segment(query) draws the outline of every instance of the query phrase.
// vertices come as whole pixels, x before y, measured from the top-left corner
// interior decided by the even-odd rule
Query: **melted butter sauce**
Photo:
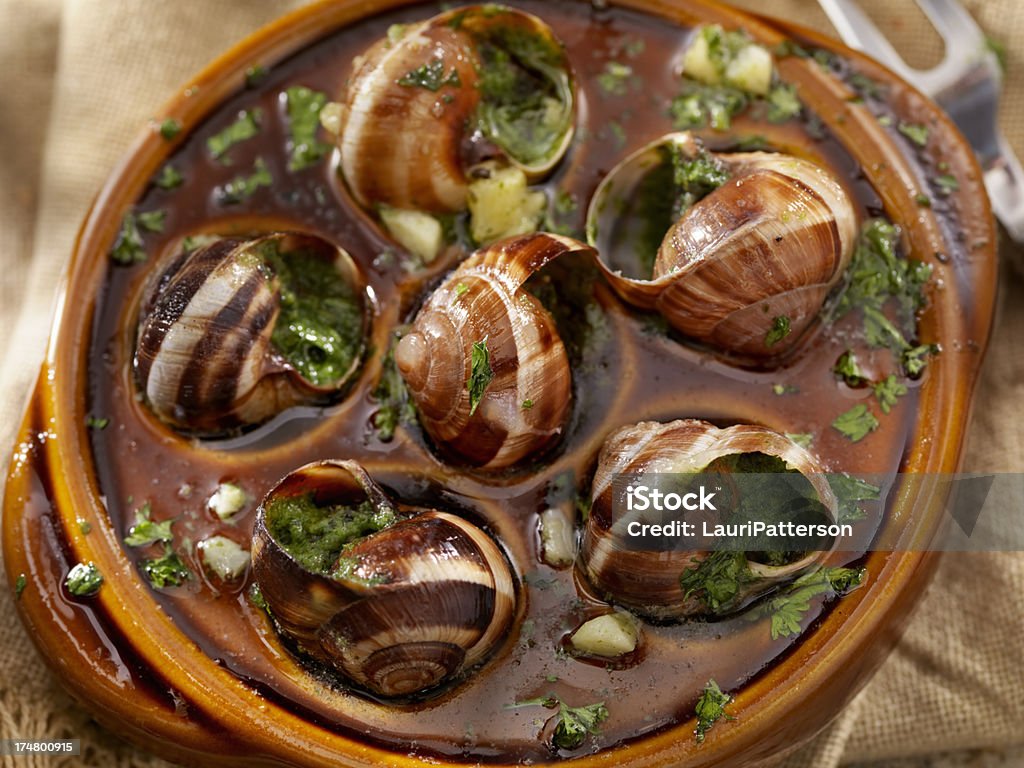
[[[116,529],[127,533],[138,507],[149,501],[156,521],[174,517],[176,543],[224,534],[248,550],[256,503],[281,476],[307,462],[327,458],[356,458],[397,499],[459,512],[487,527],[501,543],[521,580],[518,628],[491,659],[463,683],[419,701],[379,702],[296,660],[246,595],[248,582],[227,587],[206,577],[193,548],[185,557],[195,577],[181,588],[153,591],[161,607],[205,653],[268,697],[324,726],[408,752],[477,760],[541,760],[551,755],[538,737],[552,711],[540,707],[508,708],[514,702],[554,693],[573,706],[604,700],[611,715],[581,751],[605,747],[687,719],[704,684],[713,677],[724,690],[736,690],[785,654],[796,638],[771,639],[767,622],[735,618],[670,626],[645,626],[639,662],[621,670],[585,663],[557,652],[564,636],[599,608],[568,570],[553,570],[540,560],[536,515],[550,504],[556,480],[586,492],[600,445],[613,430],[640,421],[695,417],[723,423],[759,422],[783,432],[813,434],[813,449],[831,469],[857,473],[894,472],[899,466],[917,403],[913,387],[871,435],[854,446],[829,426],[835,417],[871,393],[838,383],[830,368],[857,334],[852,316],[814,336],[785,368],[762,373],[733,367],[656,330],[597,281],[593,293],[602,319],[575,363],[573,415],[562,443],[538,464],[490,478],[444,463],[432,453],[417,425],[400,429],[392,443],[379,442],[369,427],[377,405],[371,396],[392,330],[410,319],[435,277],[406,271],[394,245],[350,202],[330,161],[297,173],[288,172],[283,90],[298,83],[341,99],[354,58],[393,23],[429,17],[439,8],[425,5],[375,17],[327,37],[269,72],[263,82],[234,96],[188,137],[169,159],[186,180],[174,191],[149,187],[137,209],[167,211],[165,232],[147,238],[148,263],[130,268],[112,266],[97,314],[90,366],[89,412],[110,418],[110,426],[92,433],[99,485]],[[157,422],[137,398],[130,371],[136,312],[143,283],[159,255],[186,234],[266,228],[274,227],[310,230],[344,246],[360,267],[377,299],[371,353],[347,399],[328,408],[293,408],[252,432],[230,439],[203,442],[175,434]],[[688,30],[624,10],[594,10],[586,4],[512,3],[544,18],[565,43],[579,82],[580,110],[575,146],[545,187],[570,191],[580,203],[569,223],[581,230],[587,201],[601,179],[623,156],[672,129],[666,106],[680,88],[672,65],[686,43]],[[878,214],[882,203],[851,158],[831,137],[811,138],[800,123],[773,126],[744,115],[726,136],[705,132],[711,148],[726,148],[740,136],[762,134],[773,144],[829,165],[853,193],[861,217]],[[265,112],[261,133],[229,151],[229,166],[208,157],[205,141],[254,106]],[[218,205],[213,189],[250,170],[257,156],[267,164],[275,183],[234,207]],[[249,498],[244,510],[226,523],[206,509],[207,500],[225,480],[240,484]],[[637,78],[622,97],[603,94],[596,78],[611,60],[629,64]],[[865,549],[877,523],[877,509],[858,531]],[[135,562],[160,552],[125,548]],[[835,556],[832,565],[856,561],[855,551]],[[641,52],[625,53],[636,39],[645,42]],[[551,279],[568,279],[572,265],[566,266]],[[828,608],[814,604],[808,622]]]

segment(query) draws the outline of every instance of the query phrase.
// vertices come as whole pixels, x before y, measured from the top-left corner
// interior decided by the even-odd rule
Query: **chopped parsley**
[[[686,599],[693,595],[702,602],[709,612],[716,614],[729,608],[739,595],[741,587],[753,579],[753,575],[749,569],[745,552],[720,550],[711,553],[703,558],[692,558],[693,565],[684,570],[680,577],[680,585]]]
[[[490,365],[490,354],[487,347],[487,337],[480,341],[474,342],[472,346],[471,359],[471,372],[467,384],[470,401],[470,416],[476,411],[485,391],[493,379],[493,371]]]
[[[183,183],[183,176],[172,164],[167,164],[162,167],[160,174],[157,177],[154,182],[157,187],[166,190],[174,189]]]
[[[785,122],[798,116],[803,108],[793,85],[781,84],[772,88],[767,97],[765,117],[770,123],[780,123]]]
[[[290,153],[288,169],[292,171],[301,170],[316,164],[330,151],[331,145],[317,140],[320,113],[327,102],[327,94],[302,86],[291,86],[284,92],[289,123],[289,145]]]
[[[791,331],[791,322],[789,317],[782,315],[774,318],[771,328],[766,334],[764,343],[766,347],[772,347],[790,335]]]
[[[818,595],[843,596],[862,584],[866,573],[864,569],[837,568],[822,568],[803,575],[777,593],[754,612],[753,617],[767,615],[771,617],[770,628],[772,640],[798,635],[802,631],[801,622],[810,608],[810,600]]]
[[[154,588],[176,587],[183,584],[185,580],[191,577],[191,572],[179,555],[174,551],[170,545],[165,545],[164,554],[159,558],[143,560],[140,564],[141,570]]]
[[[597,77],[597,82],[604,94],[612,96],[622,96],[627,93],[630,80],[633,75],[633,67],[614,61],[609,61],[602,72]]]
[[[782,396],[788,394],[794,394],[798,392],[798,388],[792,385],[786,385],[779,383],[772,384],[773,393],[778,396]]]
[[[236,120],[218,133],[208,138],[206,144],[208,150],[213,158],[225,163],[230,163],[224,156],[231,148],[240,143],[256,136],[260,130],[260,126],[263,116],[262,110],[258,109],[240,111]]]
[[[845,473],[826,475],[832,490],[836,497],[838,504],[838,522],[843,523],[853,522],[863,519],[866,513],[861,506],[861,502],[879,500],[881,493],[880,487]]]
[[[924,148],[927,144],[929,134],[929,130],[926,125],[907,123],[902,121],[897,125],[897,130],[909,139],[916,145]]]
[[[889,348],[910,374],[905,359],[908,352],[914,348],[908,338],[913,338],[916,328],[916,312],[925,305],[924,287],[932,274],[932,267],[920,261],[902,258],[897,253],[897,244],[900,232],[899,228],[881,218],[865,222],[848,273],[849,279],[837,305],[837,316],[841,317],[855,309],[862,310],[864,336],[871,346]],[[891,320],[883,311],[891,301],[897,309],[897,321]]]
[[[157,542],[169,542],[173,540],[171,529],[173,521],[169,519],[161,522],[155,522],[151,520],[151,504],[147,502],[135,511],[135,521],[129,530],[128,536],[124,538],[125,544],[132,547],[141,547]]]
[[[259,157],[254,161],[253,172],[249,175],[239,175],[224,185],[216,188],[215,193],[218,202],[222,205],[232,205],[237,204],[251,197],[258,189],[271,186],[273,178],[263,159]]]
[[[918,193],[915,197],[915,201],[920,207],[929,208],[931,207],[931,198],[927,195],[923,193]]]
[[[416,418],[415,407],[411,401],[403,379],[397,369],[391,348],[382,364],[380,379],[371,396],[378,402],[378,408],[373,416],[372,423],[377,432],[377,438],[383,442],[390,442],[393,438],[398,425],[413,423]]]
[[[65,579],[65,587],[71,595],[78,597],[89,597],[94,595],[99,591],[104,579],[96,565],[91,562],[87,564],[78,563],[69,571]]]
[[[708,681],[695,706],[695,713],[697,724],[694,732],[696,741],[699,744],[703,742],[707,733],[719,719],[734,720],[734,717],[725,712],[725,707],[732,702],[733,696],[722,691],[717,682],[712,679]]]
[[[873,385],[874,393],[883,412],[888,414],[893,406],[897,403],[899,397],[906,395],[909,389],[894,375],[890,374],[886,379]]]
[[[865,381],[865,376],[860,368],[853,350],[846,350],[837,361],[833,368],[833,372],[841,378],[848,386],[856,388],[862,386]]]
[[[550,709],[558,707],[557,722],[552,735],[552,742],[557,748],[565,750],[575,750],[583,745],[588,735],[596,735],[600,733],[598,726],[610,716],[604,702],[576,707],[572,707],[553,694],[547,696],[515,703],[513,707],[533,706],[538,705]]]
[[[25,573],[20,573],[17,578],[14,587],[15,597],[19,601],[22,595],[27,586],[27,579]]]
[[[109,419],[90,415],[86,419],[85,423],[86,427],[90,429],[101,430],[105,429],[109,424]]]
[[[280,241],[268,240],[260,254],[279,282],[281,312],[271,335],[272,344],[304,379],[317,386],[331,385],[342,380],[351,370],[355,360],[362,350],[363,316],[359,297],[352,285],[339,274],[333,260],[318,252],[296,248],[282,253]]]
[[[573,120],[572,97],[568,82],[566,55],[561,45],[545,36],[519,26],[498,24],[488,29],[479,40],[477,49],[481,60],[478,85],[482,100],[477,111],[477,126],[492,141],[518,162],[527,165],[538,164],[549,159],[571,129]],[[507,8],[495,13],[508,13]]]
[[[86,536],[90,534],[92,530],[92,524],[88,521],[84,519],[78,518],[77,521],[80,533]]]
[[[454,67],[446,74],[444,62],[441,57],[437,56],[427,63],[408,72],[396,81],[400,85],[406,87],[417,87],[426,89],[435,93],[445,86],[460,87],[462,84],[457,71]]]
[[[115,243],[111,251],[111,257],[116,263],[124,265],[146,261],[147,254],[143,244],[143,233],[158,233],[163,231],[166,213],[160,210],[137,213],[128,212],[122,221],[122,225]]]
[[[741,90],[728,86],[717,86],[705,85],[684,77],[684,90],[671,101],[669,112],[676,130],[685,130],[707,126],[717,131],[725,131],[730,128],[732,118],[742,113],[749,104],[748,96]]]
[[[522,409],[527,410],[532,409],[535,404],[533,399],[528,398],[522,401]]]
[[[182,128],[181,123],[177,120],[173,118],[166,118],[160,124],[158,130],[162,138],[168,141],[173,140],[180,132]]]
[[[904,351],[901,358],[901,363],[907,375],[913,378],[917,378],[923,371],[927,365],[928,359],[931,356],[939,353],[939,346],[931,343],[910,348]]]
[[[858,442],[879,427],[879,421],[864,403],[856,405],[836,418],[832,424],[835,429],[854,442]]]
[[[946,197],[959,190],[959,183],[956,177],[951,174],[946,173],[935,177],[934,182],[937,188],[940,196]]]

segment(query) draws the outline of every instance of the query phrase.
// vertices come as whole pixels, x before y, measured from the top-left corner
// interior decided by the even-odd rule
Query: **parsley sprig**
[[[490,364],[490,355],[487,345],[487,336],[481,341],[473,342],[471,356],[471,372],[467,384],[470,401],[470,416],[476,411],[485,391],[493,379],[494,374]]]
[[[707,683],[695,707],[695,712],[697,723],[694,733],[697,744],[703,743],[706,734],[719,719],[734,720],[735,717],[725,712],[725,707],[731,703],[733,698],[730,694],[723,692],[717,682],[711,678]]]
[[[577,707],[571,707],[557,696],[550,694],[547,696],[518,702],[511,706],[515,708],[538,705],[549,709],[558,708],[557,721],[552,737],[552,742],[556,747],[566,750],[575,750],[582,746],[588,735],[596,735],[600,733],[599,726],[610,716],[604,701]]]
[[[866,574],[865,569],[853,569],[842,567],[822,568],[805,574],[777,593],[752,613],[752,619],[767,615],[771,617],[771,636],[773,640],[797,635],[802,631],[801,622],[810,608],[811,599],[823,594],[830,597],[843,596],[862,584]]]

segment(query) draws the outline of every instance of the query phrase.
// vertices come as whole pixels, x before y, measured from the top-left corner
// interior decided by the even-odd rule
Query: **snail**
[[[369,316],[369,300],[353,260],[342,249],[315,236],[297,233],[274,233],[250,239],[217,239],[193,250],[182,249],[155,273],[146,289],[140,312],[133,365],[137,386],[156,417],[182,431],[202,435],[219,434],[260,423],[294,404],[325,402],[338,395],[359,368]]]
[[[433,441],[446,453],[472,465],[488,469],[503,469],[549,446],[560,436],[568,416],[571,397],[571,372],[566,352],[550,313],[523,286],[532,274],[563,253],[592,250],[572,238],[546,233],[508,239],[475,252],[436,289],[416,317],[411,331],[402,337],[395,350],[395,361],[417,408],[421,424]]]
[[[821,560],[825,552],[815,551],[790,553],[768,552],[698,551],[661,546],[645,549],[629,530],[629,522],[647,519],[640,511],[630,511],[630,487],[700,482],[705,488],[713,482],[718,488],[714,519],[719,520],[729,504],[739,507],[746,495],[756,504],[783,488],[787,504],[804,492],[814,497],[809,506],[821,521],[835,521],[839,504],[817,459],[786,436],[763,427],[742,424],[720,429],[707,422],[689,419],[667,423],[643,422],[623,428],[608,438],[601,450],[592,488],[592,508],[585,527],[577,571],[599,596],[655,621],[671,621],[693,616],[715,616],[730,612],[784,581],[794,578]],[[728,572],[713,591],[702,580],[702,567],[723,569]],[[693,521],[709,518],[700,511],[669,513],[672,518]],[[756,514],[755,519],[764,519],[777,509]],[[746,484],[739,473],[749,472]]]
[[[362,687],[382,696],[405,696],[425,691],[458,677],[484,660],[508,635],[516,610],[515,578],[503,554],[484,530],[455,515],[431,509],[404,518],[359,464],[349,461],[322,461],[296,469],[270,490],[259,507],[253,535],[252,562],[254,578],[280,631],[296,642],[300,649]]]
[[[589,207],[587,217],[588,241],[599,251],[599,264],[618,295],[634,306],[658,311],[681,333],[732,355],[761,362],[780,357],[797,346],[817,317],[831,289],[841,280],[855,245],[857,223],[852,201],[836,178],[812,162],[790,155],[762,152],[722,154],[708,152],[691,133],[673,133],[652,142],[623,160],[600,184]]]
[[[533,224],[512,221],[503,226],[474,225],[473,230],[511,235],[535,229],[539,207],[524,185],[547,175],[567,151],[575,128],[575,82],[563,46],[546,23],[531,14],[497,5],[457,8],[413,25],[397,25],[356,61],[343,104],[331,106],[326,123],[337,135],[341,173],[353,197],[362,207],[376,211],[394,237],[429,261],[440,247],[441,223],[434,217],[463,212],[473,200],[472,182],[513,168],[498,187],[484,184],[475,191],[491,217],[505,218],[504,206],[520,207]],[[508,192],[514,185],[522,189],[511,197]]]

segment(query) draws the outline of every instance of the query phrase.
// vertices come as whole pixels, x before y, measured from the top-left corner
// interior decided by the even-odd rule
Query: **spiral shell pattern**
[[[156,273],[148,285],[139,316],[134,370],[138,386],[156,417],[181,430],[201,434],[213,434],[260,423],[296,403],[321,401],[339,390],[354,370],[329,386],[316,386],[302,377],[274,350],[271,340],[281,307],[281,282],[258,254],[263,246],[309,249],[334,262],[345,280],[357,282],[356,268],[346,253],[319,238],[297,233],[277,233],[249,240],[221,239],[192,251],[181,251]]]
[[[342,174],[355,200],[366,209],[381,205],[436,214],[452,213],[465,210],[470,168],[492,158],[521,168],[531,181],[547,174],[568,150],[574,131],[575,83],[562,45],[546,23],[534,15],[500,5],[457,8],[406,28],[396,28],[357,59],[345,98],[338,142]],[[477,114],[485,96],[482,80],[485,70],[495,64],[486,61],[480,46],[502,45],[501,36],[510,34],[535,41],[534,48],[545,52],[544,60],[524,64],[554,91],[565,123],[538,158],[520,158],[490,123]],[[513,70],[518,50],[513,50],[502,74]]]
[[[399,341],[394,358],[417,407],[421,424],[434,442],[447,453],[473,465],[491,469],[506,467],[550,445],[561,433],[568,415],[571,399],[571,373],[566,351],[550,314],[533,295],[522,288],[526,280],[548,262],[567,252],[591,250],[572,238],[549,234],[537,234],[503,240],[477,252],[465,262],[435,291],[416,317],[412,330]],[[486,346],[492,377],[474,411],[470,388],[474,344]]]
[[[422,511],[352,543],[341,553],[348,566],[329,575],[309,572],[274,539],[266,518],[266,505],[276,498],[313,493],[318,504],[355,503],[368,500],[376,507],[389,507],[390,501],[356,462],[330,461],[308,465],[292,473],[268,493],[258,513],[253,542],[253,574],[279,627],[307,653],[325,662],[352,681],[382,696],[403,696],[426,691],[461,674],[483,661],[507,635],[516,611],[516,587],[510,566],[493,540],[482,529],[455,515],[435,510]]]
[[[612,483],[620,475],[690,474],[702,471],[717,459],[736,454],[760,453],[780,459],[805,476],[833,520],[839,505],[818,461],[810,453],[780,433],[761,427],[743,424],[721,429],[707,422],[689,419],[667,423],[643,422],[625,428],[610,436],[602,448],[592,488],[592,506],[583,537],[577,568],[599,596],[622,605],[639,614],[657,620],[675,620],[707,612],[696,596],[687,596],[679,583],[682,573],[710,553],[691,551],[644,551],[624,546],[622,537],[614,531],[613,510],[617,490]],[[813,552],[792,563],[775,567],[748,560],[748,565],[756,580],[747,586],[742,599],[752,597],[780,581],[795,576],[820,560],[824,553]]]
[[[598,262],[615,290],[625,300],[639,307],[660,311],[677,331],[735,356],[763,361],[784,355],[800,341],[820,313],[826,297],[841,278],[853,254],[857,224],[852,202],[839,182],[818,165],[794,156],[759,152],[714,155],[729,171],[730,179],[689,208],[670,227],[661,243],[650,279],[626,276],[602,259]],[[665,136],[630,156],[608,175],[596,192],[587,217],[593,243],[599,232],[611,225],[605,219],[610,202],[633,194],[643,174],[653,166],[659,148],[670,146],[690,158],[703,150],[698,140],[686,133]],[[784,318],[787,329],[781,339],[768,336],[778,318]]]

